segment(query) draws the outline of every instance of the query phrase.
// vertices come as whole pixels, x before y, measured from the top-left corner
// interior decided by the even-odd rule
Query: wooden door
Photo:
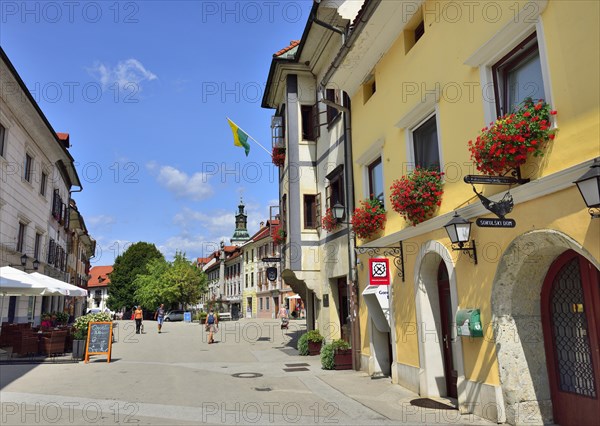
[[[600,409],[599,389],[600,379],[599,327],[600,323],[600,272],[583,257],[573,251],[566,251],[552,265],[545,279],[541,297],[541,308],[547,364],[555,423],[562,425],[591,425],[598,424]]]
[[[338,289],[339,313],[339,317],[341,332],[341,339],[345,340],[346,342],[350,342],[350,334],[349,311],[348,286],[347,285],[346,277],[342,277],[337,279]]]
[[[439,295],[441,336],[442,342],[445,380],[447,392],[447,396],[457,398],[457,372],[454,367],[452,349],[452,337],[453,313],[448,273],[447,269],[443,261],[441,261],[438,270],[438,289]]]

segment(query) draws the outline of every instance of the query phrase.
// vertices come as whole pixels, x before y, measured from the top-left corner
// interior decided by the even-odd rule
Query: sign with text
[[[385,258],[369,258],[369,268],[370,272],[369,279],[370,279],[369,284],[372,285],[390,285],[391,281],[389,270],[389,259]]]
[[[494,228],[514,228],[516,225],[516,221],[513,219],[498,219],[494,218],[492,219],[478,218],[476,221],[477,226],[481,227]]]
[[[88,333],[86,345],[85,363],[88,363],[90,355],[107,355],[107,363],[110,363],[112,344],[112,329],[113,325],[112,322],[90,322],[88,326]]]
[[[260,260],[263,262],[280,262],[281,260],[281,258],[279,257],[265,257]]]

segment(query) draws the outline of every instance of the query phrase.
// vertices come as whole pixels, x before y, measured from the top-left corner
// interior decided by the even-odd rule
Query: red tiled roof
[[[59,139],[63,141],[67,141],[69,138],[69,133],[66,133],[58,132],[56,133]]]
[[[113,266],[95,266],[91,268],[89,273],[91,277],[88,282],[88,287],[102,287],[110,285],[110,274],[113,270]]]
[[[290,40],[290,45],[282,49],[275,53],[274,54],[273,56],[279,56],[287,52],[295,47],[299,45],[301,40],[292,40],[291,42]]]
[[[197,264],[200,265],[204,265],[208,263],[211,259],[211,257],[198,257],[197,260]]]

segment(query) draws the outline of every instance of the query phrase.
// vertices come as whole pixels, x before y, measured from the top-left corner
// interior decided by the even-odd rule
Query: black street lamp
[[[469,256],[473,259],[475,264],[477,264],[476,244],[474,240],[471,241],[471,246],[465,246],[465,244],[469,242],[470,238],[471,226],[472,223],[461,217],[456,211],[451,221],[447,223],[444,227],[449,237],[452,244],[452,250],[462,251],[466,251]]]
[[[40,263],[37,259],[34,259],[33,263],[33,269],[28,269],[26,268],[28,259],[28,257],[26,254],[22,254],[20,258],[20,263],[23,268],[24,271],[38,270]],[[11,266],[17,266],[15,265],[8,265]]]
[[[574,182],[577,186],[592,218],[600,218],[600,163],[599,159],[596,159],[593,164],[587,172]]]

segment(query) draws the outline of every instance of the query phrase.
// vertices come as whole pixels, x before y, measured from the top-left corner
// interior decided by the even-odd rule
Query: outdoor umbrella
[[[61,295],[69,296],[88,297],[88,291],[79,287],[73,285],[45,275],[36,272],[29,275],[37,281],[51,288],[55,289],[60,292]]]

